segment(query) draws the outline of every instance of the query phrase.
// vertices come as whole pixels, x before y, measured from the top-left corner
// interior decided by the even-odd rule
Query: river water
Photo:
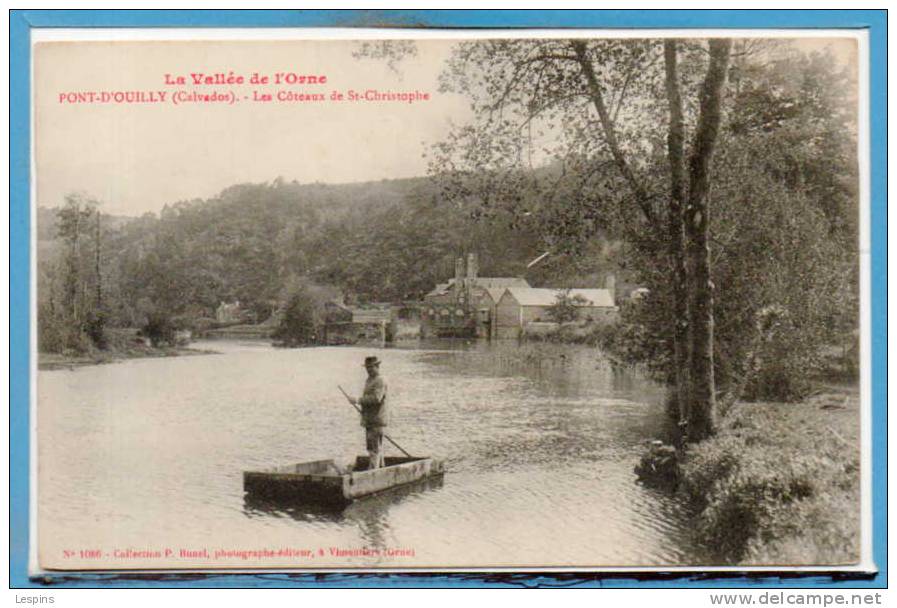
[[[658,388],[631,372],[616,370],[594,350],[443,341],[403,348],[378,350],[344,347],[277,350],[262,343],[198,343],[220,354],[137,360],[70,370],[40,371],[38,385],[39,548],[41,565],[59,568],[324,567],[577,567],[693,564],[696,550],[690,545],[685,510],[675,497],[637,485],[633,471],[645,440],[659,435],[662,396]],[[364,382],[363,357],[377,353],[390,391],[392,423],[387,432],[409,452],[444,459],[447,471],[442,482],[361,500],[337,514],[246,500],[242,490],[242,472],[330,457],[347,462],[365,449],[358,416],[337,390],[338,383],[356,395]]]

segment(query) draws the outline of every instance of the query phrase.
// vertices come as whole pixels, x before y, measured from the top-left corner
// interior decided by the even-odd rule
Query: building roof
[[[557,295],[563,289],[541,288],[532,288],[508,287],[506,292],[511,294],[521,306],[550,306],[557,303]],[[573,297],[579,294],[589,302],[582,306],[605,307],[615,307],[614,301],[610,290],[604,289],[571,289],[569,295]]]
[[[477,286],[489,289],[502,289],[512,287],[529,288],[529,284],[524,278],[514,277],[479,277],[475,279]]]
[[[354,308],[351,309],[353,322],[366,322],[389,321],[391,317],[391,314],[389,310],[375,309],[366,309]]]
[[[474,280],[476,285],[487,290],[496,303],[503,293],[505,289],[510,287],[529,288],[529,284],[525,279],[516,277],[478,277]],[[430,296],[440,295],[449,291],[455,282],[454,277],[446,283],[440,283],[430,292],[425,295]]]
[[[450,283],[441,283],[436,286],[431,292],[427,293],[426,296],[432,296],[441,295],[447,292],[450,287]]]
[[[497,303],[504,293],[507,288],[505,287],[486,287],[485,290],[490,296],[493,302],[493,303]]]

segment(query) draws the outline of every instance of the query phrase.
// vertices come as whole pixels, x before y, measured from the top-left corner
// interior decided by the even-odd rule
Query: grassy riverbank
[[[860,431],[859,398],[856,388],[829,388],[799,403],[738,403],[724,419],[719,433],[711,439],[689,448],[682,464],[682,487],[698,509],[696,531],[702,545],[714,548],[714,560],[743,564],[845,564],[859,561],[860,519]]]
[[[107,339],[108,343],[105,349],[90,347],[82,351],[70,351],[62,353],[38,353],[38,370],[71,369],[77,367],[110,363],[131,359],[213,354],[215,351],[184,346],[164,346],[156,347],[150,346],[139,340],[135,339],[135,332],[131,330],[119,330],[113,329],[107,331]]]

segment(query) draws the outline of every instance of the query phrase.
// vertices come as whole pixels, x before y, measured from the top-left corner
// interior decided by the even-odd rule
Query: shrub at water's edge
[[[38,370],[68,369],[84,366],[111,363],[128,359],[165,357],[189,355],[210,354],[215,351],[188,347],[186,340],[180,340],[174,335],[170,341],[162,340],[153,345],[151,337],[145,334],[145,327],[140,330],[129,328],[110,328],[105,331],[105,348],[101,350],[89,344],[82,350],[69,349],[62,352],[38,352]]]
[[[766,403],[738,404],[724,422],[717,436],[687,448],[680,466],[680,488],[696,507],[696,533],[702,545],[714,548],[716,559],[732,563],[763,565],[846,564],[859,562],[860,518],[860,471],[858,397],[854,394],[827,394],[796,404]]]
[[[295,347],[315,344],[321,341],[325,320],[325,302],[338,299],[338,292],[332,288],[319,286],[304,278],[292,277],[283,291],[280,320],[272,336],[277,346]]]

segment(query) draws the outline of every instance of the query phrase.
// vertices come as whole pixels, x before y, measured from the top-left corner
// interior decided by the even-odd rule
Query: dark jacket
[[[381,376],[366,379],[363,393],[359,401],[362,411],[362,424],[365,428],[380,427],[384,427],[388,425],[389,421],[389,412],[387,404],[387,389],[386,384]]]

